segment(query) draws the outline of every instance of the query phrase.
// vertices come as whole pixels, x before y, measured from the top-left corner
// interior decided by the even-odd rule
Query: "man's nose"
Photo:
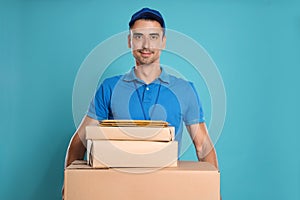
[[[144,37],[143,40],[143,45],[142,43],[143,46],[141,47],[145,48],[149,48],[150,46],[150,41],[148,37]]]

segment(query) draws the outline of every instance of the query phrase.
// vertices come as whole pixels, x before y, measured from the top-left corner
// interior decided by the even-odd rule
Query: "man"
[[[91,103],[87,114],[83,119],[79,127],[72,138],[67,152],[65,164],[66,167],[71,164],[74,160],[83,159],[86,150],[85,129],[86,125],[94,125],[98,124],[100,120],[109,119],[125,119],[156,120],[163,120],[168,122],[175,127],[176,134],[175,138],[180,145],[183,121],[184,122],[190,134],[196,149],[198,160],[209,162],[217,168],[218,166],[216,155],[213,145],[210,140],[204,120],[201,104],[193,84],[168,74],[160,65],[160,58],[161,50],[165,48],[166,42],[164,19],[158,11],[147,8],[144,8],[133,15],[129,23],[130,33],[128,36],[128,47],[132,49],[132,53],[135,59],[135,65],[126,75],[112,77],[107,79],[99,86]]]

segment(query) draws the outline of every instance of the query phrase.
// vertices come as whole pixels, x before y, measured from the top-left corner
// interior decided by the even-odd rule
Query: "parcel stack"
[[[178,151],[178,143],[174,140],[175,136],[175,132],[174,127],[168,125],[168,123],[163,121],[135,120],[103,120],[98,126],[87,126],[86,129],[87,151],[87,160],[90,166],[94,168],[110,168],[127,167],[140,168],[149,167],[177,167]]]
[[[87,147],[87,161],[75,161],[65,169],[64,196],[64,200],[97,200],[101,199],[110,200],[180,200],[184,199],[193,200],[220,200],[220,174],[218,170],[210,164],[205,162],[177,161],[178,155],[178,145],[174,138],[174,128],[163,122],[152,121],[148,122],[142,121],[103,121],[100,125],[87,127],[86,131]]]

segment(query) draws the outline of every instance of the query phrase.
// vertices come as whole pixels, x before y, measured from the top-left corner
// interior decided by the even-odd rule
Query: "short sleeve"
[[[186,90],[185,107],[183,115],[183,120],[185,124],[185,125],[189,125],[199,123],[201,123],[205,121],[204,116],[202,105],[197,92],[192,82],[187,85],[189,85],[187,89]]]
[[[108,119],[110,99],[110,93],[111,93],[104,81],[98,88],[90,103],[87,114],[90,117],[97,120],[101,120]]]

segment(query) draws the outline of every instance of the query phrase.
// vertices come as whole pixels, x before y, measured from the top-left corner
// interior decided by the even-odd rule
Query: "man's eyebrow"
[[[134,33],[132,34],[134,35],[143,35],[143,33],[136,32]]]
[[[155,35],[159,36],[161,34],[157,33],[151,33],[148,35]]]

